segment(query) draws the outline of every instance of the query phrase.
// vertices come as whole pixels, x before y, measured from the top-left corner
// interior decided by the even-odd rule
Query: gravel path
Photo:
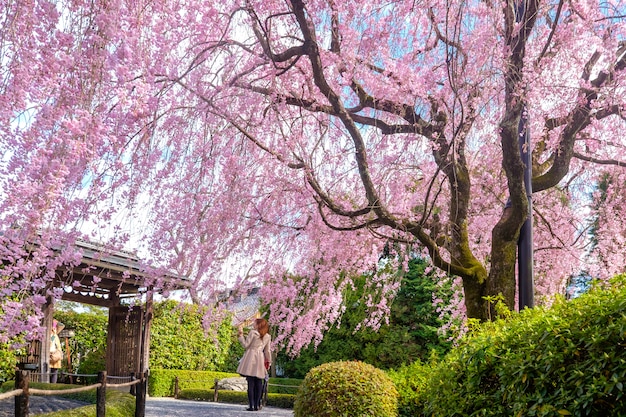
[[[36,415],[64,409],[75,408],[81,407],[90,404],[85,402],[75,400],[71,400],[53,396],[31,396],[29,399],[29,415],[32,416]],[[0,400],[0,417],[14,417],[15,407],[15,398]]]
[[[266,407],[256,412],[245,411],[246,406],[222,403],[204,402],[155,397],[146,399],[146,417],[243,417],[247,416],[264,417],[293,417],[293,410],[271,407]],[[65,409],[81,407],[89,404],[80,401],[70,400],[52,396],[31,396],[29,402],[30,416]],[[14,398],[0,400],[0,417],[14,417]]]
[[[291,417],[294,415],[292,410],[273,407],[267,407],[255,412],[246,411],[246,406],[233,404],[180,400],[169,398],[148,398],[146,406],[146,417],[189,417],[193,416],[212,417],[280,417]]]

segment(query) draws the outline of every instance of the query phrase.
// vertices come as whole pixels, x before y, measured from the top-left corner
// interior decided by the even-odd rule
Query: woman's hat
[[[65,325],[63,323],[56,321],[58,320],[53,320],[53,326],[52,324],[53,330],[54,330],[58,333],[62,331],[64,329]]]

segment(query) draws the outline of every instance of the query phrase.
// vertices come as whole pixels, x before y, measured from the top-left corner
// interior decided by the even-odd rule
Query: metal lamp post
[[[534,304],[533,260],[533,236],[532,213],[532,158],[530,136],[526,108],[524,105],[518,128],[520,152],[522,160],[524,164],[524,179],[528,202],[528,212],[527,217],[521,229],[518,244],[518,275],[519,297],[519,309],[521,310],[526,307],[532,308]],[[522,23],[525,12],[525,4],[524,0],[518,0],[516,7],[516,23]]]

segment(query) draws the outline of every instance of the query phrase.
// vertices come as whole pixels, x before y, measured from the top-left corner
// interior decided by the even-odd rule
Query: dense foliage
[[[564,416],[626,416],[626,296],[626,274],[613,280],[609,288],[597,286],[588,293],[573,300],[558,299],[551,308],[532,309],[494,323],[488,323],[447,355],[446,359],[425,365],[417,364],[391,373],[402,395],[400,411],[403,416]]]
[[[241,346],[236,340],[236,333],[230,324],[230,320],[226,319],[216,324],[207,332],[203,326],[203,308],[194,305],[182,304],[172,300],[155,303],[151,329],[150,352],[150,366],[155,368],[176,369],[235,371],[237,360],[241,355]],[[72,359],[72,371],[84,374],[95,374],[105,368],[106,335],[108,316],[106,309],[83,306],[79,308],[73,303],[60,303],[54,317],[65,325],[67,329],[73,329],[75,335],[68,340]],[[63,366],[68,366],[65,360]]]
[[[208,370],[217,371],[228,371],[233,365],[231,348],[235,350],[239,344],[234,336],[234,331],[229,319],[216,323],[207,331],[203,326],[204,309],[196,305],[181,303],[170,300],[154,303],[154,312],[150,343],[150,367],[164,369]]]
[[[232,377],[240,377],[235,373],[211,371],[180,370],[174,369],[161,369],[155,368],[150,371],[148,386],[148,395],[157,397],[174,396],[176,377],[179,381],[179,389],[202,389],[209,390],[213,388],[216,379],[220,379]]]
[[[107,335],[108,310],[104,308],[80,305],[73,303],[60,302],[57,306],[54,318],[65,325],[65,329],[74,331],[74,336],[68,339],[69,349],[71,357],[71,369],[67,368],[68,364],[64,356],[63,368],[71,373],[90,374],[95,374],[105,369],[105,354]],[[67,354],[66,341],[62,340],[64,353]]]
[[[372,417],[397,417],[397,409],[398,393],[393,383],[384,372],[370,365],[357,361],[343,361],[324,364],[310,370],[304,379],[296,395],[294,406],[294,417],[340,417],[349,416]]]
[[[0,343],[0,383],[10,379],[15,379],[15,369],[17,361],[16,354],[16,350],[12,347],[11,343]]]
[[[453,292],[450,281],[446,280],[438,281],[434,274],[425,273],[428,263],[421,259],[413,259],[409,262],[408,271],[403,277],[396,297],[390,307],[389,322],[380,326],[377,331],[362,325],[370,313],[365,300],[372,294],[365,287],[365,278],[355,279],[355,289],[346,289],[343,296],[346,309],[342,316],[340,325],[327,331],[319,346],[310,345],[293,359],[281,351],[277,362],[287,376],[301,378],[312,368],[327,362],[353,360],[362,361],[381,369],[397,368],[403,365],[407,365],[419,359],[427,359],[434,353],[441,355],[449,349],[451,343],[438,331],[449,317],[442,317],[437,309],[447,307]],[[438,300],[439,304],[434,306],[434,300]]]
[[[433,368],[438,362],[439,358],[435,358],[430,361],[424,363],[419,360],[408,366],[403,366],[398,369],[388,371],[388,375],[394,382],[399,394],[398,404],[399,414],[402,417],[414,417],[423,416],[424,404],[425,399],[424,391],[430,380]]]

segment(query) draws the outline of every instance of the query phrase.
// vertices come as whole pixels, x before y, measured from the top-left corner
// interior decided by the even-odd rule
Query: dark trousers
[[[51,368],[50,371],[50,383],[57,383],[59,369],[57,368]]]
[[[263,388],[263,379],[249,376],[246,376],[247,384],[247,391],[250,408],[259,409],[261,405],[262,394]]]

